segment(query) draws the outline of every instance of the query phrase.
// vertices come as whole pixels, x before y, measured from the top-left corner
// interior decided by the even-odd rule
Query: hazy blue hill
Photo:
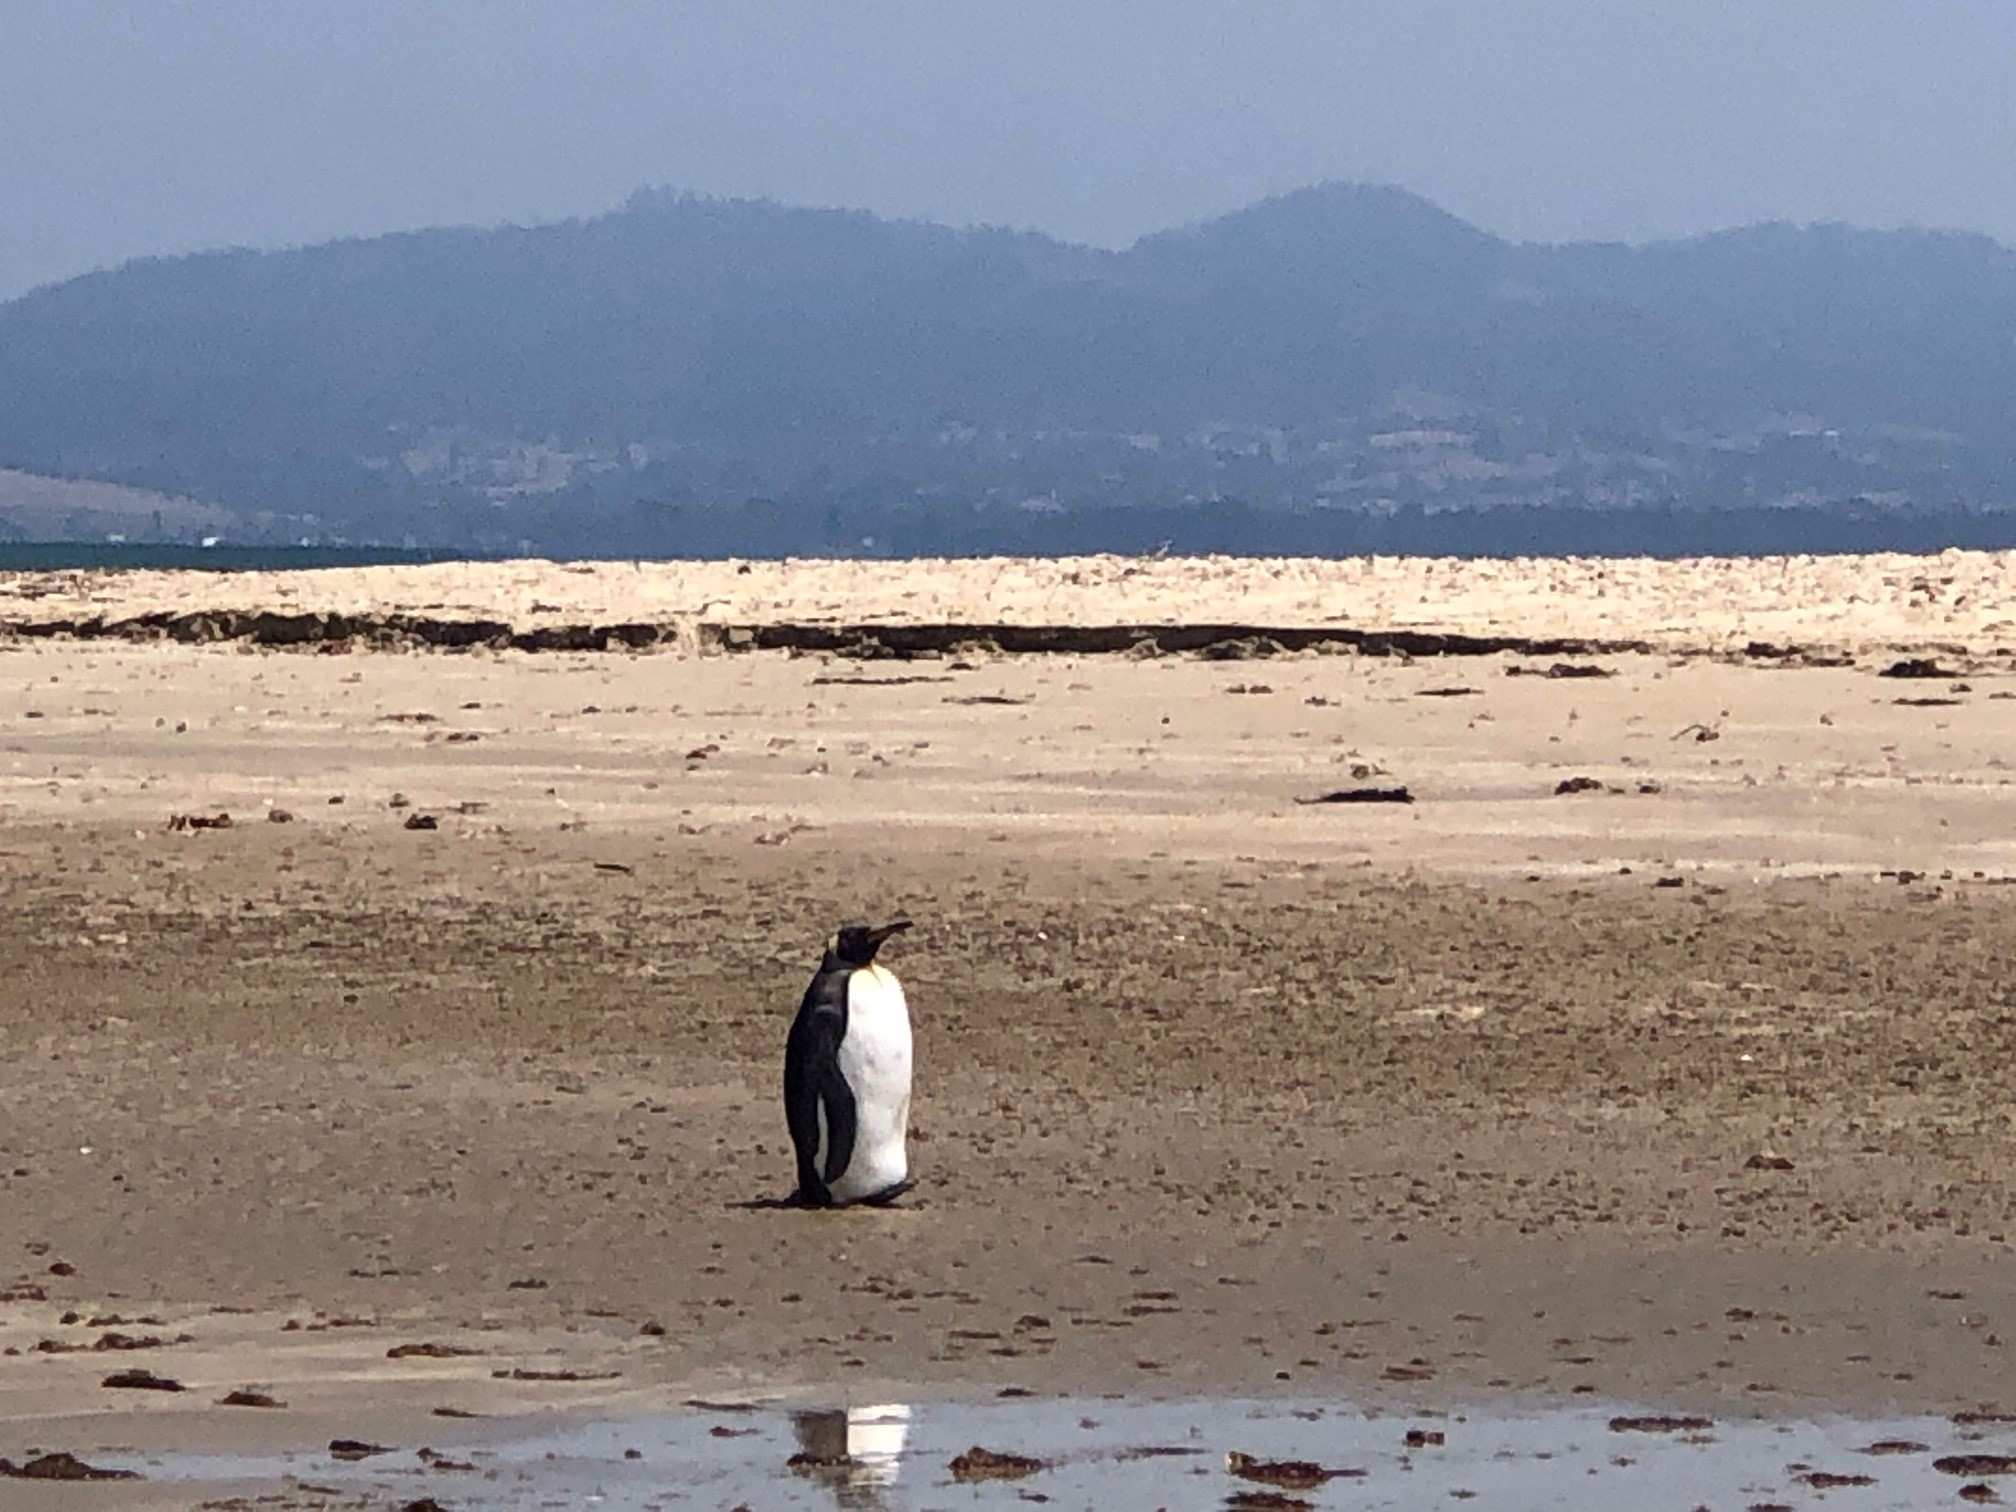
[[[1677,357],[1692,377],[1688,401],[1697,413],[1722,419],[1762,407],[1818,412],[1837,424],[1906,424],[1972,430],[1998,430],[2016,390],[2016,253],[1985,237],[1949,232],[1859,230],[1830,223],[1804,227],[1775,223],[1635,249],[1615,246],[1564,247],[1534,253],[1535,274],[1558,302],[1592,312],[1637,311],[1658,317],[1673,331]]]
[[[1330,184],[1283,194],[1200,225],[1144,237],[1126,255],[1132,264],[1190,279],[1195,293],[1240,293],[1287,298],[1336,312],[1359,311],[1400,298],[1432,302],[1480,296],[1508,257],[1509,245],[1404,190],[1376,185]]]
[[[1398,188],[1326,184],[1107,253],[1027,233],[884,220],[865,213],[643,192],[609,215],[542,226],[436,230],[267,253],[236,251],[137,262],[0,305],[0,467],[130,483],[285,518],[272,529],[336,538],[648,548],[695,509],[777,500],[780,540],[810,517],[837,540],[867,506],[998,507],[1038,493],[1066,508],[1165,505],[1232,495],[1258,507],[1432,502],[1580,507],[1628,494],[1688,506],[1831,493],[2003,504],[2016,380],[2016,253],[1975,235],[1770,225],[1645,247],[1511,245]],[[1944,451],[1814,456],[1756,441],[1802,416],[1820,429],[1939,433]],[[1410,424],[1454,426],[1475,455],[1399,465],[1368,438]]]

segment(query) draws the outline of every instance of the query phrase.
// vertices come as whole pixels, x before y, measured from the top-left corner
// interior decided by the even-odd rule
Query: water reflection
[[[896,1485],[911,1424],[911,1413],[907,1405],[885,1405],[800,1411],[792,1414],[793,1433],[799,1447],[788,1463],[795,1472],[827,1486],[833,1493],[837,1505],[852,1512],[873,1512],[886,1506],[883,1493]]]

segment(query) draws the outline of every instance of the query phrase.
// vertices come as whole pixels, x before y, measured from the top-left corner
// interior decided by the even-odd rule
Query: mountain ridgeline
[[[1728,551],[2016,542],[2016,253],[1978,235],[1775,224],[1650,246],[1509,244],[1397,189],[1332,184],[1107,252],[1031,234],[647,191],[603,217],[538,226],[425,231],[276,252],[233,251],[142,261],[41,289],[0,307],[0,468],[155,489],[230,511],[228,538],[643,554],[1136,550]]]

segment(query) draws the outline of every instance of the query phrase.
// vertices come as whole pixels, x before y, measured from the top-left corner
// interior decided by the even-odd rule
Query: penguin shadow
[[[820,1204],[807,1201],[796,1191],[781,1197],[761,1196],[727,1204],[730,1210],[753,1211],[795,1210],[810,1212],[839,1213],[862,1208],[887,1209],[897,1206],[900,1200],[913,1192],[916,1182],[906,1181],[886,1191],[845,1204]],[[906,1208],[914,1209],[924,1204],[910,1202],[901,1204]]]

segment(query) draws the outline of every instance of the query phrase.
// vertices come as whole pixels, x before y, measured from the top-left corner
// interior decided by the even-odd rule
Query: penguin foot
[[[858,1204],[877,1207],[891,1205],[899,1198],[914,1188],[915,1180],[906,1179],[882,1191],[860,1199]]]

